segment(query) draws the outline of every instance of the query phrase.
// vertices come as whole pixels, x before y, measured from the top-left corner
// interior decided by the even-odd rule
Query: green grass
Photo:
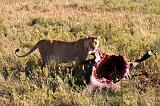
[[[154,106],[158,106],[159,102],[160,74],[160,17],[160,2],[157,0],[85,0],[24,0],[21,1],[17,0],[6,0],[0,3],[0,59],[0,105],[16,105],[20,106],[22,105],[26,106],[31,105],[53,105],[67,106],[71,105],[90,106],[145,106],[149,105]],[[131,75],[138,75],[145,72],[148,73],[148,76],[136,76],[131,80],[126,80],[122,81],[122,89],[102,90],[96,91],[95,93],[84,96],[83,87],[77,85],[81,80],[72,76],[72,72],[74,71],[74,67],[72,63],[59,65],[50,64],[47,68],[41,70],[39,65],[40,63],[40,57],[38,51],[25,58],[17,58],[14,53],[17,48],[20,48],[21,52],[25,53],[41,39],[48,39],[70,41],[74,41],[87,36],[101,36],[100,48],[106,53],[111,55],[114,54],[122,54],[127,61],[133,61],[140,57],[147,51],[151,50],[155,55],[134,69],[131,70]]]

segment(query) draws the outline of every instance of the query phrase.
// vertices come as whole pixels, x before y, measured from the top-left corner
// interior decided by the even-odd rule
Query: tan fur
[[[97,48],[99,44],[99,38],[90,37],[88,38],[83,38],[77,41],[73,42],[56,41],[55,39],[54,41],[48,40],[41,40],[27,53],[23,55],[19,55],[16,53],[20,50],[18,48],[15,52],[15,54],[19,57],[25,57],[31,53],[36,49],[38,48],[41,56],[42,62],[42,68],[49,62],[52,60],[59,63],[65,63],[71,61],[77,61],[79,63],[85,60],[87,56],[93,52],[95,48]]]

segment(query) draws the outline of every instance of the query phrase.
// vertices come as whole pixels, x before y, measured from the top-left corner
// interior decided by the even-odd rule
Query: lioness
[[[75,62],[80,63],[84,61],[90,53],[91,54],[99,45],[99,37],[87,37],[89,38],[84,38],[77,40],[79,41],[71,42],[60,41],[54,40],[55,41],[47,40],[42,40],[38,41],[38,43],[27,53],[23,55],[18,55],[17,52],[19,52],[19,49],[16,49],[15,54],[19,57],[25,57],[31,53],[36,49],[38,48],[41,56],[42,61],[41,66],[42,69],[46,64],[52,60],[59,63],[65,63],[71,61],[77,61]]]

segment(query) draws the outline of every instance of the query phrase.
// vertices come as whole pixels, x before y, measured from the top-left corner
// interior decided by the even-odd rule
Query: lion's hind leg
[[[41,68],[42,70],[45,65],[42,61],[41,66]]]
[[[41,69],[42,69],[46,66],[47,62],[48,61],[44,58],[42,58],[41,61]]]
[[[42,68],[46,66],[46,65],[55,61],[55,58],[52,56],[45,56],[43,57],[42,58],[41,65],[41,69],[44,69]]]

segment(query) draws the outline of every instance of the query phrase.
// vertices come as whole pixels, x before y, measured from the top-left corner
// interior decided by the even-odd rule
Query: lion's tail
[[[19,49],[16,49],[15,52],[16,56],[21,57],[25,57],[30,54],[36,49],[38,48],[38,47],[37,43],[29,52],[23,55],[20,55],[16,53],[19,52]]]

